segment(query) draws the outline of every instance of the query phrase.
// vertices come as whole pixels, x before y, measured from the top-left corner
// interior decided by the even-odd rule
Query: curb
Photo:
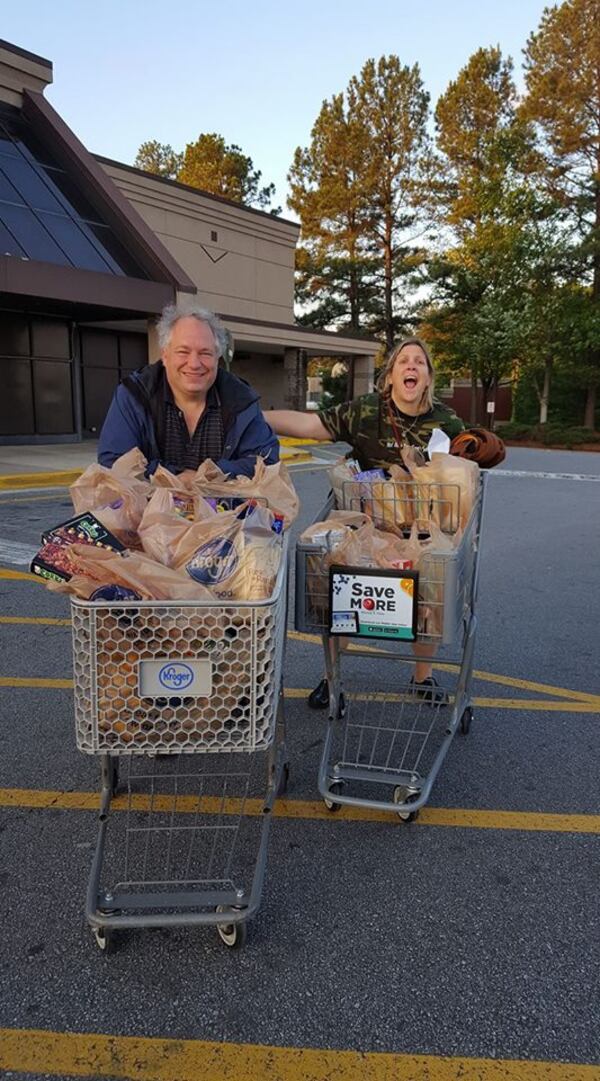
[[[0,490],[54,487],[66,487],[73,483],[83,472],[83,468],[74,470],[46,473],[42,472],[30,474],[14,474],[0,475]]]
[[[67,487],[74,483],[85,469],[80,468],[73,470],[20,474],[6,474],[0,475],[0,491],[22,489],[27,489],[51,487]],[[285,451],[280,455],[280,460],[285,463],[310,461],[313,455],[308,452],[302,450],[289,453]]]

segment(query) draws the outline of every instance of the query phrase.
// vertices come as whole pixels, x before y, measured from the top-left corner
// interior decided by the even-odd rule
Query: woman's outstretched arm
[[[331,436],[316,413],[305,412],[290,410],[270,410],[263,413],[264,418],[277,435],[299,438],[309,438],[321,441],[331,441]]]

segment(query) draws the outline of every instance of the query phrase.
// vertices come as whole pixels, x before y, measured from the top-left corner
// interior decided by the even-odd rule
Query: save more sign
[[[417,611],[417,572],[408,570],[392,571],[334,566],[330,569],[330,633],[340,635],[354,635],[414,641],[416,637]]]

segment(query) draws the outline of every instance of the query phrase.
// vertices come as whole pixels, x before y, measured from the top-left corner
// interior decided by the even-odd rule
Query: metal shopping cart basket
[[[349,482],[343,486],[339,509],[363,511],[385,530],[406,515],[410,521],[431,518],[456,540],[456,545],[428,545],[419,561],[417,573],[337,567],[331,545],[335,527],[316,542],[298,542],[296,554],[296,630],[321,633],[329,691],[329,714],[317,784],[328,808],[334,812],[345,804],[394,811],[402,820],[413,820],[426,801],[457,729],[466,735],[472,720],[471,686],[477,621],[476,612],[480,543],[484,504],[485,476],[479,473],[472,510],[461,528],[460,487],[453,485],[419,485],[418,490],[412,482]],[[412,607],[404,628],[386,628],[357,619],[351,588],[362,597],[368,580],[371,596],[396,597],[404,588]],[[407,651],[407,641],[414,641],[422,652],[427,650],[435,666],[444,668],[455,687],[447,705],[421,698],[406,675],[420,658]],[[325,521],[335,506],[333,492],[314,522]],[[378,600],[366,602],[375,609]],[[349,649],[341,649],[343,638]],[[342,666],[346,676],[342,686]]]
[[[101,758],[101,800],[98,838],[87,891],[86,918],[101,949],[110,948],[116,930],[213,924],[226,946],[241,946],[246,939],[246,922],[258,909],[265,871],[268,834],[273,803],[287,783],[282,674],[286,629],[288,543],[285,537],[274,592],[268,600],[213,603],[174,601],[89,602],[72,598],[76,738],[79,750]]]

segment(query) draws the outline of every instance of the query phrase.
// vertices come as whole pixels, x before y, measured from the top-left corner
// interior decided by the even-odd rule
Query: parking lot
[[[34,581],[23,561],[43,530],[70,516],[67,489],[0,491],[0,732],[2,974],[0,989],[0,1068],[6,1078],[134,1078],[143,1081],[251,1081],[452,1081],[596,1081],[600,1078],[598,865],[600,822],[598,791],[600,454],[513,449],[489,481],[483,537],[473,723],[469,734],[455,736],[428,805],[414,822],[356,807],[331,814],[319,797],[316,781],[325,720],[306,706],[306,696],[323,674],[320,640],[294,631],[291,606],[284,679],[290,779],[286,796],[275,804],[262,902],[242,950],[226,950],[212,928],[134,931],[121,935],[113,954],[100,952],[82,915],[97,826],[99,781],[97,760],[77,753],[74,742],[69,604]],[[302,505],[294,536],[313,519],[329,488],[324,464],[314,459],[291,467]],[[345,664],[352,685],[374,687],[379,665],[348,654]],[[450,678],[441,655],[436,676],[442,682]]]

